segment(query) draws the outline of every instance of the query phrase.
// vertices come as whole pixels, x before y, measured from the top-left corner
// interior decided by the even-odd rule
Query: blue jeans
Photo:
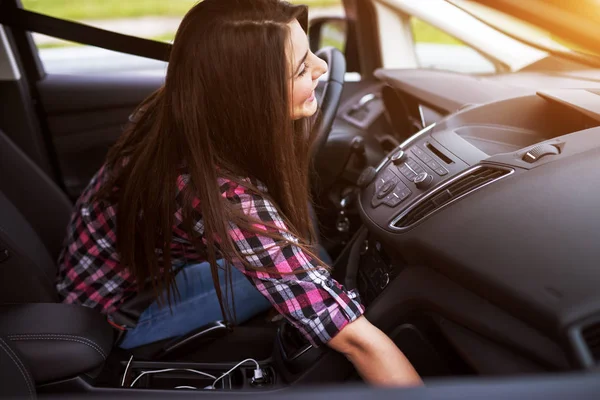
[[[121,348],[128,349],[151,343],[160,340],[187,334],[193,330],[211,322],[224,319],[219,304],[213,282],[209,264],[205,262],[184,267],[176,276],[176,282],[180,295],[178,301],[172,301],[171,310],[166,303],[161,309],[155,300],[141,315],[136,327],[128,331],[120,345]],[[235,303],[236,321],[239,324],[270,308],[270,303],[249,281],[241,272],[232,266],[232,289]],[[219,270],[219,275],[223,296],[225,295],[225,282],[224,271]]]

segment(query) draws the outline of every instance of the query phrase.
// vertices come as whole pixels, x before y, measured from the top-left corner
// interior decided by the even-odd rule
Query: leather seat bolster
[[[75,376],[98,367],[106,360],[114,342],[114,333],[104,316],[92,309],[77,305],[53,303],[0,305],[0,334],[8,339],[21,353],[36,383],[50,382]]]
[[[35,384],[26,366],[25,365],[19,352],[9,340],[0,336],[0,380],[2,383],[0,386],[0,398],[24,398],[35,399],[36,395]]]

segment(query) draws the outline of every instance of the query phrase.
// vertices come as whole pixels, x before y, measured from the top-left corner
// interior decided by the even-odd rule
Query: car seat
[[[21,151],[4,133],[0,130],[0,333],[22,353],[36,383],[49,382],[79,374],[102,365],[114,348],[116,332],[108,323],[105,316],[87,307],[60,303],[55,289],[56,263],[66,232],[72,209],[72,203],[56,184]],[[206,361],[238,359],[241,352],[256,357],[266,356],[272,348],[275,327],[258,324],[240,329],[232,334],[227,326],[217,321],[182,337],[149,345],[131,351],[137,358],[146,359],[177,357],[183,353],[189,357],[193,350],[200,350],[207,357]],[[123,304],[123,311],[114,318],[123,323],[135,324],[141,312],[154,300],[148,293],[142,293]],[[201,343],[228,335],[226,341],[199,349]]]

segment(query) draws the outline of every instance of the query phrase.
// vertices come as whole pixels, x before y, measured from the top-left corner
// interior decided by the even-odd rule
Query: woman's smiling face
[[[318,82],[318,78],[327,71],[327,64],[311,52],[306,34],[297,20],[294,20],[288,24],[290,28],[290,38],[288,48],[288,58],[291,64],[289,94],[290,92],[291,116],[293,120],[311,116],[316,112],[318,107],[314,91]]]

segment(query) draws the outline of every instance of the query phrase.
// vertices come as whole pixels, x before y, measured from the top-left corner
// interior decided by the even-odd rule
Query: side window
[[[474,49],[437,28],[426,22],[415,17],[411,17],[410,22],[416,56],[419,67],[424,68],[443,70],[465,73],[492,73],[496,72],[495,65]]]
[[[347,31],[347,25],[345,21],[340,19],[340,20],[333,19],[323,24],[321,28],[321,32],[320,43],[318,44],[318,48],[330,46],[334,47],[341,51],[342,53],[345,52],[346,47]]]
[[[173,40],[174,35],[184,14],[195,4],[195,0],[78,0],[21,0],[24,8],[35,12],[116,32],[134,36],[168,42]],[[34,33],[33,38],[38,49],[40,58],[47,73],[56,74],[97,74],[114,73],[165,74],[167,62],[159,61],[66,41]]]
[[[172,42],[176,31],[185,13],[200,0],[21,0],[23,8],[49,16],[77,22],[119,33],[166,42]],[[38,49],[40,58],[46,72],[52,74],[104,74],[108,73],[131,74],[165,74],[167,63],[146,58],[65,41],[47,36],[33,33],[33,38]],[[296,0],[292,2],[309,5],[309,17],[319,17],[325,15],[344,15],[340,0]],[[334,39],[338,37],[335,32],[328,36]]]

